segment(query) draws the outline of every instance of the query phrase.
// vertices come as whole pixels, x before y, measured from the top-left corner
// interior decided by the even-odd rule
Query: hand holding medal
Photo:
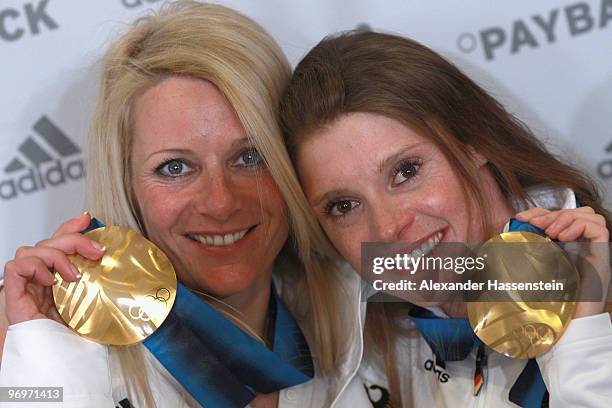
[[[563,243],[586,239],[591,243],[598,242],[606,243],[608,234],[603,217],[596,215],[588,206],[573,210],[549,211],[539,207],[519,214],[516,218],[542,229],[537,233],[522,231],[513,231],[512,224],[509,232],[503,233],[486,242],[480,249],[480,253],[487,253],[488,261],[480,280],[508,282],[520,282],[543,281],[563,283],[563,291],[533,295],[522,295],[515,291],[507,291],[509,301],[486,301],[487,293],[482,293],[478,301],[468,303],[468,316],[474,331],[482,341],[496,351],[514,358],[534,358],[548,351],[560,338],[573,317],[581,317],[603,312],[610,276],[608,250],[590,251],[586,257],[586,263],[597,271],[596,277],[590,276],[580,267],[580,275],[568,253],[549,238],[557,239]],[[598,287],[597,295],[593,295],[592,290],[586,287]],[[596,296],[599,302],[583,302]]]
[[[601,215],[594,212],[592,208],[584,206],[576,209],[568,210],[551,211],[541,208],[536,208],[517,214],[517,219],[530,223],[545,231],[548,236],[564,243],[574,243],[574,245],[565,245],[566,251],[578,250],[588,264],[592,266],[591,270],[596,272],[597,276],[581,276],[582,281],[581,286],[585,288],[592,285],[597,285],[593,289],[602,291],[597,302],[578,302],[573,318],[588,316],[600,313],[605,310],[605,302],[608,296],[611,279],[609,245],[609,231],[606,224],[606,219]],[[579,298],[591,300],[591,295],[582,293]]]
[[[159,327],[174,304],[177,282],[174,270],[165,254],[152,243],[132,230],[120,227],[107,227],[80,234],[92,220],[86,212],[61,225],[51,238],[40,242],[34,247],[24,247],[19,249],[15,260],[7,264],[6,281],[20,281],[22,285],[12,284],[7,285],[7,314],[10,325],[38,318],[50,318],[70,327],[79,334],[91,340],[110,345],[127,345],[142,341]]]
[[[51,288],[57,275],[67,282],[75,282],[80,278],[79,271],[73,266],[68,258],[69,254],[76,254],[93,261],[99,260],[105,252],[102,246],[79,233],[89,225],[91,218],[88,213],[84,213],[66,222],[59,227],[51,238],[39,242],[34,246],[25,246],[18,249],[14,260],[7,263],[5,268],[6,306],[6,312],[9,324],[15,324],[35,319],[44,319],[48,318],[64,324],[55,307]],[[56,271],[55,275],[49,271]]]

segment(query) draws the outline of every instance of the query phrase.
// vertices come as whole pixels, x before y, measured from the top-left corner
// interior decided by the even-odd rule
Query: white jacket
[[[508,400],[509,392],[528,361],[512,359],[494,352],[488,353],[488,361],[484,369],[485,383],[478,396],[473,396],[476,349],[464,361],[446,362],[444,368],[436,366],[433,352],[407,316],[406,321],[407,328],[413,327],[414,336],[402,337],[395,346],[400,379],[403,406],[423,408],[438,407],[483,407],[492,408],[517,406]],[[537,358],[537,363],[549,393],[549,407],[554,408],[567,407],[612,408],[612,326],[608,312],[597,315],[575,319],[569,325],[561,339],[548,352]],[[374,357],[362,361],[356,377],[351,380],[363,386],[368,392],[375,408],[385,408],[388,395],[388,382],[380,359]],[[573,192],[568,189],[563,190],[543,188],[527,191],[537,206],[547,208],[576,208],[576,201]],[[523,210],[514,202],[517,211]],[[339,396],[340,402],[346,396]],[[346,395],[348,402],[352,397]]]
[[[9,326],[0,375],[0,386],[64,386],[64,407],[111,407],[126,396],[121,375],[108,348],[82,339],[63,326],[49,320],[41,320]],[[396,346],[404,406],[425,407],[499,407],[516,406],[508,401],[508,392],[525,365],[525,361],[510,359],[498,354],[489,354],[485,374],[486,382],[478,397],[473,396],[474,353],[462,362],[447,362],[445,371],[427,362],[434,361],[432,351],[421,336],[402,338]],[[550,407],[612,407],[612,326],[608,313],[573,320],[560,340],[549,352],[536,359],[550,395]],[[348,345],[346,358],[332,377],[318,377],[306,383],[280,392],[279,407],[295,407],[384,408],[382,398],[388,387],[386,376],[378,361],[363,358],[363,340],[362,333],[366,303],[361,301],[362,285],[356,273],[347,268],[342,271],[343,288],[347,299],[339,317],[345,325],[345,340]],[[178,407],[193,406],[170,375],[151,356],[148,360],[152,389],[159,407]],[[529,192],[540,207],[575,208],[574,193],[543,190]],[[291,284],[284,288],[280,285],[279,289],[287,306],[291,309],[291,299],[296,299],[298,294],[290,293]],[[297,319],[308,340],[307,324]],[[24,404],[13,404],[17,408],[23,408]]]
[[[464,361],[446,362],[444,368],[436,366],[433,352],[419,334],[414,337],[402,339],[396,346],[403,404],[407,407],[517,407],[508,400],[509,391],[524,368],[526,360],[512,359],[494,352],[489,353],[487,364],[484,370],[485,383],[478,396],[473,396],[473,382],[475,366],[475,350]],[[560,340],[550,351],[536,359],[549,393],[550,408],[573,407],[612,408],[612,325],[608,313],[573,320]],[[359,369],[358,378],[370,391],[372,401],[382,401],[384,392],[379,387],[388,390],[386,376],[380,366],[370,361],[364,361]]]
[[[119,402],[128,397],[118,359],[113,349],[82,338],[63,325],[48,319],[38,319],[9,326],[4,347],[4,352],[0,368],[0,387],[63,387],[63,403],[45,403],[44,406],[70,408],[75,407],[120,407]],[[346,358],[333,376],[323,378],[317,377],[307,383],[279,391],[279,408],[327,407],[332,406],[362,408],[371,407],[363,386],[354,380],[359,366],[363,346],[361,332],[364,309],[360,303],[360,279],[351,271],[343,271],[342,288],[346,300],[338,319],[344,323],[345,342],[348,346]],[[145,360],[149,382],[157,407],[164,408],[198,407],[199,406],[154,357],[144,348]],[[291,301],[305,297],[290,293],[291,285],[277,280],[277,286],[285,302],[291,310]],[[24,402],[0,403],[0,407],[25,408]],[[308,340],[308,325],[296,318]],[[345,402],[335,401],[340,393]],[[130,401],[137,408],[137,403]]]

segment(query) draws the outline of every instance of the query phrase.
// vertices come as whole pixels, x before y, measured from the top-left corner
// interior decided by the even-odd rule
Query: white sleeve
[[[580,318],[573,320],[557,344],[548,352],[536,359],[550,395],[550,408],[565,407],[612,407],[612,324],[608,312],[596,315]]]
[[[79,407],[114,407],[112,395],[108,353],[108,347],[82,338],[66,327],[50,319],[37,319],[9,326],[4,346],[4,351],[0,369],[0,387],[63,387],[63,402],[42,404],[46,407],[54,406],[66,408]],[[27,405],[22,402],[9,403],[3,402],[0,406],[22,408]]]

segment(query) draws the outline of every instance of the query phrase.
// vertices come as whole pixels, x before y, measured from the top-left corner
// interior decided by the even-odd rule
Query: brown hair
[[[524,205],[528,204],[527,188],[539,185],[572,189],[581,205],[591,207],[606,218],[607,226],[611,231],[611,215],[602,207],[601,198],[593,182],[578,170],[555,157],[545,147],[519,120],[506,111],[504,107],[452,64],[430,49],[410,39],[376,32],[355,31],[334,35],[324,39],[304,57],[297,67],[281,101],[281,121],[290,153],[295,161],[300,143],[314,132],[332,123],[345,113],[364,112],[382,115],[398,120],[432,141],[447,157],[465,188],[465,192],[483,215],[483,231],[490,232],[491,215],[479,185],[476,172],[469,157],[469,146],[488,160],[487,166],[505,196],[514,198]],[[399,395],[397,373],[392,366],[393,340],[389,333],[382,333],[384,318],[373,318],[370,312],[389,315],[388,307],[379,306],[368,310],[368,338],[378,345],[384,356],[393,395]],[[375,331],[369,325],[377,321]]]

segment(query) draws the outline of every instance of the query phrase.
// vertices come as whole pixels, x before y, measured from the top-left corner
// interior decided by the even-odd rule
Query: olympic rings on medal
[[[147,314],[142,305],[136,304],[131,304],[128,309],[128,313],[131,318],[135,320],[140,320],[144,322],[149,322],[151,319]],[[149,294],[145,296],[152,299],[155,301],[160,302],[165,304],[171,297],[171,292],[166,288],[163,287],[156,290],[155,294]],[[136,314],[136,308],[138,311]]]
[[[150,297],[155,300],[158,301],[165,303],[170,299],[171,295],[170,291],[166,288],[158,288],[154,296],[150,294],[146,297]]]
[[[130,305],[129,310],[128,308],[128,313],[132,319],[136,320],[140,320],[144,322],[149,322],[151,319],[146,313],[140,305]],[[134,314],[133,311],[136,307],[138,310],[138,314]]]
[[[531,344],[532,345],[541,344],[550,341],[552,336],[554,339],[554,334],[548,326],[542,325],[535,326],[530,324],[523,327],[523,332],[524,336],[528,338]]]

